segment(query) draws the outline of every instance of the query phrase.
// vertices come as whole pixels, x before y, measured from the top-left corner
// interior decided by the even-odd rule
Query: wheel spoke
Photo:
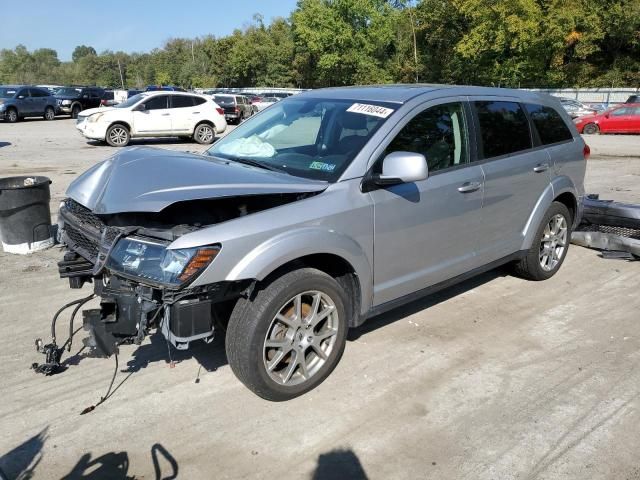
[[[317,356],[323,360],[326,360],[328,357],[326,353],[317,345],[312,345],[312,349],[313,349]]]
[[[288,328],[292,328],[295,329],[298,325],[298,324],[297,320],[278,313],[275,319],[287,326]]]
[[[275,353],[275,355],[267,364],[267,370],[270,372],[274,370],[280,363],[283,359],[291,350],[290,347],[289,349],[285,349],[279,350]]]
[[[318,343],[337,334],[337,330],[333,329],[328,329],[314,336]]]
[[[290,343],[289,339],[284,338],[282,339],[269,339],[265,341],[265,347],[268,348],[283,348],[289,345]]]
[[[332,306],[327,306],[323,311],[314,316],[313,320],[310,323],[311,328],[315,328],[319,323],[332,313],[335,309],[335,307],[331,305]]]
[[[295,317],[298,322],[302,319],[302,295],[300,294],[294,298],[294,307]]]
[[[295,359],[291,361],[290,365],[289,365],[285,371],[283,376],[282,381],[285,384],[290,380],[297,367],[299,363],[299,356],[300,354],[297,350],[295,353]]]

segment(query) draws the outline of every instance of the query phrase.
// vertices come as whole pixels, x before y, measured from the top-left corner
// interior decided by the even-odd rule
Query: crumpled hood
[[[318,192],[327,188],[327,182],[310,180],[204,156],[147,147],[131,147],[89,169],[71,183],[65,194],[97,214],[109,214],[125,212],[158,212],[174,203],[187,200],[210,199],[247,195]]]

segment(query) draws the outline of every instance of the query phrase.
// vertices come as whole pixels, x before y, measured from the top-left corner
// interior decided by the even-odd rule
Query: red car
[[[595,115],[589,115],[576,118],[574,121],[579,132],[585,134],[608,133],[640,133],[640,103],[627,104],[627,103]]]

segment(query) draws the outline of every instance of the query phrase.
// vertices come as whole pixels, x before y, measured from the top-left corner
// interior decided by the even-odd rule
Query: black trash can
[[[25,254],[44,249],[54,245],[54,240],[52,234],[50,208],[49,209],[51,179],[41,176],[28,176],[24,177],[16,177],[0,178],[0,238],[3,250],[9,253]]]

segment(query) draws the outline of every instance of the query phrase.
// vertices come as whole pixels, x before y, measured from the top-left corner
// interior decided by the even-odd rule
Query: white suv
[[[209,97],[190,93],[159,91],[141,93],[114,107],[87,109],[78,116],[76,127],[86,138],[105,141],[111,146],[120,147],[126,146],[131,138],[176,136],[192,138],[199,144],[209,144],[213,142],[216,134],[224,132],[227,126],[223,110]]]

